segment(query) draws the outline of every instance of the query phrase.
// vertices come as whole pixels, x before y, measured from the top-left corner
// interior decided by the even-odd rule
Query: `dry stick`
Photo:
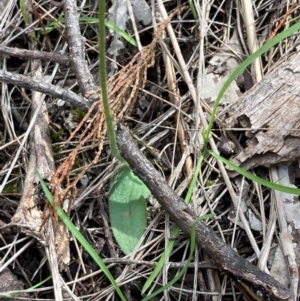
[[[90,99],[91,103],[100,98],[99,97],[98,93],[99,91],[97,86],[95,83],[86,63],[85,56],[85,47],[81,33],[79,24],[78,19],[78,10],[74,0],[65,0],[64,3],[65,23],[67,31],[67,40],[69,48],[70,54],[70,59],[72,63],[72,69],[74,70],[82,95]]]
[[[169,55],[165,52],[163,52],[163,58],[165,63],[165,67],[169,91],[169,96],[171,101],[174,105],[178,105],[181,109],[180,92],[176,80],[175,70],[174,65]],[[186,127],[180,111],[178,110],[175,115],[176,125],[176,131],[182,152],[183,153],[190,149],[190,145],[187,138],[187,134],[185,130]],[[193,163],[190,154],[188,154],[185,161],[185,167],[187,178],[191,179],[193,174]],[[176,145],[176,140],[175,143]]]
[[[54,53],[43,51],[34,50],[20,49],[22,48],[9,47],[2,45],[0,45],[0,54],[5,55],[11,57],[16,57],[20,59],[37,59],[49,62],[54,62],[59,64],[68,66],[70,64],[70,60],[69,56],[53,52]]]
[[[54,85],[48,84],[43,81],[36,80],[32,78],[26,76],[13,73],[1,70],[0,71],[0,82],[4,82],[8,84],[13,84],[26,89],[41,92],[53,97],[68,101],[74,106],[83,110],[87,112],[90,106],[86,99],[70,91]]]
[[[189,235],[193,224],[196,218],[195,214],[190,210],[184,202],[167,184],[165,180],[157,170],[152,166],[144,155],[143,155],[135,144],[127,130],[119,123],[116,136],[118,148],[135,173],[148,187],[154,196],[159,202],[163,208],[167,211],[174,222],[179,225],[183,232]],[[233,278],[242,279],[247,282],[259,287],[262,291],[267,293],[272,297],[280,300],[293,301],[291,291],[286,288],[272,277],[258,269],[238,254],[218,237],[212,229],[199,222],[196,229],[196,241],[199,247],[203,248],[204,251],[211,256],[216,263],[218,267],[229,273]]]

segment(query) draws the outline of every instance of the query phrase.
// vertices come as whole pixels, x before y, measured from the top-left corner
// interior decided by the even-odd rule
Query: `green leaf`
[[[145,199],[150,196],[150,192],[143,182],[137,177],[133,173],[129,166],[124,166],[121,170],[112,177],[110,182],[109,205],[109,211],[112,228],[115,238],[123,252],[127,255],[133,251],[144,232],[147,225],[146,203]]]
[[[103,272],[107,277],[115,289],[119,296],[122,301],[127,301],[112,275],[98,254],[88,242],[85,238],[68,217],[60,206],[56,206],[54,203],[54,199],[52,195],[47,186],[43,180],[40,174],[37,169],[37,175],[43,190],[45,194],[47,199],[51,205],[51,206],[55,207],[58,216],[61,219],[68,229],[84,248],[94,260],[98,265]]]
[[[295,188],[274,183],[261,178],[247,171],[236,165],[214,152],[210,151],[208,152],[217,159],[220,160],[234,170],[245,177],[266,187],[279,191],[296,195],[300,195],[300,189]]]

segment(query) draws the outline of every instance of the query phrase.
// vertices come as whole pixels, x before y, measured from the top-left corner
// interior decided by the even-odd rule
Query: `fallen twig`
[[[231,277],[239,280],[243,280],[244,284],[250,283],[252,287],[261,292],[265,293],[278,300],[286,300],[291,301],[293,300],[291,291],[285,287],[269,275],[263,272],[243,258],[239,254],[226,244],[215,234],[213,230],[202,223],[198,222],[196,230],[196,242],[215,262],[219,268],[229,273]],[[161,205],[169,214],[172,220],[179,225],[183,232],[190,236],[191,228],[196,218],[195,214],[191,211],[181,198],[168,186],[165,180],[161,175],[149,162],[145,156],[141,153],[128,132],[120,123],[116,135],[118,148],[135,173],[148,187],[153,195]]]

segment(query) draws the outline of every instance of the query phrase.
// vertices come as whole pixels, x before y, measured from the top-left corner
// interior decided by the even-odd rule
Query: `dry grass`
[[[114,164],[105,137],[105,125],[100,130],[94,126],[103,121],[103,115],[87,115],[69,103],[59,106],[59,100],[50,96],[35,95],[32,91],[3,82],[1,87],[0,144],[1,209],[0,214],[2,223],[17,222],[16,215],[25,222],[32,221],[34,209],[39,214],[34,225],[27,225],[30,234],[43,240],[51,234],[39,230],[41,223],[50,221],[31,198],[37,187],[33,178],[28,178],[34,144],[45,140],[43,135],[37,140],[35,127],[30,131],[30,124],[35,117],[40,127],[47,126],[50,134],[50,142],[53,152],[47,151],[41,154],[48,163],[39,162],[37,153],[35,168],[44,166],[44,179],[53,180],[53,173],[64,176],[55,184],[71,188],[64,192],[73,202],[70,216],[98,251],[122,287],[128,300],[140,300],[140,290],[163,251],[173,225],[165,213],[149,199],[149,225],[145,232],[145,244],[136,252],[125,258],[114,241],[109,226],[106,195]],[[198,9],[201,22],[194,20],[189,10],[175,17],[155,48],[155,66],[148,70],[145,88],[138,92],[136,101],[127,104],[124,99],[130,95],[125,90],[121,98],[113,94],[110,101],[119,100],[114,112],[116,119],[122,119],[147,147],[143,147],[149,158],[165,177],[172,188],[182,197],[186,193],[201,146],[200,134],[210,112],[210,105],[201,98],[207,88],[203,83],[205,69],[210,58],[223,51],[235,30],[240,40],[242,52],[234,55],[241,61],[270,38],[276,25],[287,26],[292,14],[280,22],[290,8],[284,0],[274,6],[272,1],[253,1],[253,11],[238,5],[236,1],[219,1],[215,0]],[[243,181],[237,183],[224,176],[213,158],[207,158],[196,186],[190,206],[197,215],[213,211],[219,218],[209,224],[219,235],[241,255],[255,264],[259,262],[264,271],[271,266],[257,259],[265,243],[269,221],[276,217],[271,194],[256,185]],[[0,19],[1,45],[23,49],[53,52],[58,52],[68,58],[65,24],[61,24],[45,35],[47,24],[59,18],[63,8],[47,1],[32,2],[33,7],[29,14],[31,25],[25,26],[20,9],[14,1],[7,1],[7,5]],[[30,299],[54,299],[54,292],[61,291],[65,299],[103,300],[116,300],[111,286],[86,253],[72,239],[70,247],[71,264],[53,282],[60,287],[54,290],[50,281],[30,295]],[[160,300],[241,300],[241,287],[237,288],[232,279],[218,271],[207,255],[197,248],[194,261],[187,273],[180,282],[162,295]],[[8,263],[14,277],[18,277],[26,289],[38,283],[54,272],[55,267],[49,268],[49,259],[56,256],[47,245],[41,245],[36,239],[27,245],[23,242],[24,234],[18,234],[16,238],[3,232],[1,257],[6,261],[12,256],[14,263]],[[3,55],[1,59],[1,69],[31,77],[39,81],[50,76],[49,83],[80,94],[75,71],[69,66],[48,61],[24,59]],[[293,37],[272,50],[253,66],[251,73],[254,82],[258,82],[285,59],[285,55],[293,51],[295,41]],[[84,48],[86,64],[93,78],[98,78],[97,53],[97,24],[81,21],[80,30],[85,39]],[[164,285],[173,277],[186,259],[189,247],[189,238],[179,237],[173,251],[156,283]],[[237,199],[246,201],[262,224],[262,231],[252,230],[248,217],[236,224],[232,221],[239,220],[231,202],[233,195]],[[125,43],[116,62],[108,57],[108,71],[112,72],[117,65],[120,71],[138,51]],[[152,24],[146,27],[139,25],[135,32],[145,46],[151,43],[153,30],[158,24]],[[81,4],[80,17],[97,17],[97,7],[92,0]],[[166,19],[163,9],[170,13],[177,5],[172,1],[165,3],[165,9],[158,0],[162,19]],[[278,243],[276,232],[270,238],[271,242],[265,254],[269,254]],[[256,26],[252,31],[245,31],[245,24],[251,23],[253,14]],[[215,128],[212,143],[216,144],[220,138],[220,128]],[[90,100],[100,92],[96,90],[82,93]],[[87,116],[70,141],[66,142],[72,131],[83,121],[83,116]],[[38,116],[35,110],[40,106],[44,96],[43,114]],[[107,31],[107,45],[111,45],[114,33]],[[135,94],[141,80],[131,82]],[[18,207],[20,200],[27,203],[22,208]],[[233,133],[237,139],[245,139],[238,133]],[[127,29],[133,32],[130,20]],[[129,111],[121,110],[125,105],[129,107]],[[152,154],[159,153],[159,160]],[[54,216],[51,223],[58,223]],[[19,254],[20,246],[26,246]],[[15,286],[4,290],[16,290]],[[83,173],[88,183],[83,182]],[[5,250],[4,246],[15,246]]]

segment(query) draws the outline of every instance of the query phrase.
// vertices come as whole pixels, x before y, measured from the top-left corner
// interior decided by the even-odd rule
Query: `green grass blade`
[[[107,277],[115,289],[122,301],[127,301],[123,294],[112,275],[102,260],[97,253],[88,242],[64,212],[60,206],[54,206],[54,199],[47,186],[37,170],[37,175],[43,190],[49,202],[52,206],[56,208],[57,214],[69,230],[94,260],[98,265],[103,272]]]
[[[166,258],[168,258],[172,251],[175,243],[175,239],[168,241],[167,245],[155,268],[150,275],[144,285],[142,289],[142,293],[145,293],[148,288],[150,287],[154,280],[163,268]],[[204,157],[201,155],[197,163],[197,165],[191,182],[186,196],[184,200],[186,204],[189,204],[198,176]],[[175,237],[179,234],[180,230],[179,226],[175,225],[173,229],[171,231],[171,237]]]
[[[204,141],[205,145],[204,149],[206,149],[210,132],[212,128],[217,108],[225,92],[234,79],[244,71],[252,62],[263,54],[271,48],[281,41],[294,33],[298,30],[300,30],[300,22],[299,22],[277,35],[272,39],[266,43],[254,53],[243,62],[239,66],[236,70],[232,73],[224,84],[217,97],[213,107],[208,127],[203,133]]]
[[[137,43],[135,39],[133,38],[127,33],[114,24],[110,22],[105,20],[104,22],[106,27],[107,27],[110,29],[111,29],[121,36],[131,44],[136,47],[137,47]],[[79,20],[80,22],[97,23],[97,24],[99,23],[99,19],[98,18],[88,17],[80,17]]]
[[[29,17],[26,6],[25,0],[20,0],[19,3],[21,11],[22,16],[25,23],[25,25],[29,25]]]
[[[212,151],[208,152],[217,159],[221,161],[237,172],[250,180],[251,180],[271,189],[277,190],[282,192],[289,193],[295,195],[300,195],[300,189],[285,186],[271,182],[254,175],[251,173],[234,164],[228,160],[219,155]]]
[[[121,36],[127,41],[134,46],[137,47],[137,43],[135,39],[130,36],[130,35],[114,24],[108,21],[104,20],[104,23],[107,28],[111,29]],[[64,13],[62,12],[57,20],[50,22],[46,24],[47,32],[48,33],[49,33],[57,27],[58,27],[60,23],[64,23]],[[81,22],[94,23],[99,24],[99,20],[98,18],[88,17],[79,17],[79,22]],[[23,13],[23,18],[26,17],[26,10],[24,14]],[[25,0],[21,0],[19,1],[23,1]]]
[[[45,26],[45,27],[47,34],[51,33],[53,30],[57,29],[60,25],[64,23],[64,12],[61,12],[58,17],[58,18],[51,22],[48,22]],[[40,33],[43,34],[44,34],[44,32],[41,28]]]
[[[188,0],[188,4],[190,8],[194,19],[197,20],[199,19],[198,16],[197,10],[195,8],[194,3],[193,1],[195,0]]]
[[[206,214],[196,219],[192,226],[191,230],[190,245],[190,249],[189,256],[182,270],[169,282],[164,286],[160,288],[148,296],[141,300],[144,301],[151,300],[151,299],[170,287],[178,281],[186,272],[192,259],[195,249],[195,231],[197,223],[198,222],[205,219],[210,218],[214,216],[214,214]]]
[[[159,260],[157,264],[145,283],[142,289],[142,294],[144,294],[146,292],[162,269],[164,265],[166,259],[168,258],[172,251],[175,243],[175,239],[171,239],[173,240],[169,240],[162,255]],[[176,237],[179,233],[180,229],[179,226],[175,225],[170,234],[172,238],[173,237]]]
[[[131,36],[121,29],[114,24],[108,21],[105,21],[106,28],[107,27],[111,29],[120,35],[126,40],[133,45],[133,46],[138,47],[138,45],[135,39],[131,37]]]

